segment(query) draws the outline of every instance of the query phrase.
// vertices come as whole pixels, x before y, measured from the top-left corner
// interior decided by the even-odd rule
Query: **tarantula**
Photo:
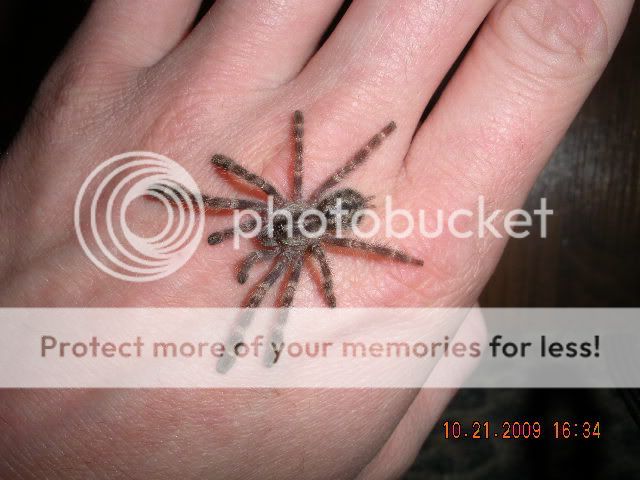
[[[292,305],[302,268],[305,255],[311,254],[319,264],[322,276],[322,288],[326,302],[331,308],[336,306],[332,274],[325,252],[324,244],[370,252],[397,261],[422,266],[424,261],[399,250],[374,243],[336,236],[337,229],[348,228],[362,220],[361,210],[370,207],[369,200],[373,197],[366,197],[354,189],[345,188],[326,193],[367,160],[370,155],[396,128],[395,122],[391,122],[375,135],[345,164],[324,181],[307,199],[303,198],[304,119],[302,111],[295,111],[293,115],[293,134],[295,146],[295,154],[293,174],[293,196],[288,200],[271,184],[263,178],[249,171],[227,156],[216,154],[211,160],[215,166],[236,176],[261,190],[273,199],[273,207],[288,212],[292,222],[284,215],[272,216],[271,220],[263,224],[257,238],[263,248],[250,253],[241,263],[237,278],[239,284],[244,284],[252,267],[259,262],[274,259],[274,265],[248,298],[245,308],[257,308],[269,290],[288,268],[290,272],[287,285],[281,299],[281,308],[288,308]],[[217,210],[252,210],[265,220],[269,203],[259,200],[216,197],[202,194],[202,201],[206,209]],[[234,227],[209,234],[208,241],[210,245],[218,244],[234,235]],[[244,232],[257,228],[256,219],[239,224]],[[154,191],[169,197],[160,187]],[[317,211],[315,216],[305,215],[311,210]],[[321,227],[325,233],[321,235],[308,235],[319,232]]]

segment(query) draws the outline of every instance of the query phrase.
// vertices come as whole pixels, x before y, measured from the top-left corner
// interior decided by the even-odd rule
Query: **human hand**
[[[476,208],[480,194],[492,210],[517,208],[605,66],[621,34],[631,6],[631,1],[550,0],[397,2],[356,1],[320,50],[315,47],[341,2],[218,2],[192,31],[188,29],[200,2],[98,1],[44,83],[28,119],[1,166],[2,249],[0,302],[5,306],[239,306],[248,292],[234,281],[238,261],[248,250],[234,251],[231,245],[201,246],[185,268],[155,283],[134,285],[106,276],[85,258],[74,234],[72,212],[76,193],[89,172],[102,160],[128,150],[154,150],[182,162],[205,191],[235,197],[233,187],[218,177],[208,161],[213,153],[225,153],[272,181],[282,191],[289,192],[291,152],[288,147],[291,111],[305,111],[306,186],[316,186],[387,122],[395,119],[398,129],[348,182],[367,194],[392,195],[394,205],[411,210]],[[451,392],[380,391],[288,392],[278,395],[251,392],[181,391],[43,391],[5,394],[0,412],[11,430],[26,415],[31,417],[27,429],[3,435],[4,468],[35,475],[52,469],[62,476],[192,476],[247,477],[260,468],[264,476],[351,477],[363,470],[369,476],[400,472],[408,464]],[[393,244],[426,260],[423,268],[340,255],[332,251],[336,295],[340,306],[468,306],[474,302],[499,258],[506,239],[473,237],[464,239],[447,234],[427,241],[418,234]],[[417,128],[421,114],[444,75],[487,13],[491,12],[464,61],[426,121]],[[131,213],[141,231],[155,231],[163,219],[158,204],[139,202]],[[300,306],[323,305],[322,293],[305,275],[294,303]],[[228,218],[207,218],[208,232],[228,226]],[[265,412],[258,426],[247,412]],[[258,445],[247,447],[248,437],[263,435]],[[305,454],[304,469],[290,460]],[[45,434],[38,418],[45,419],[51,427]],[[125,438],[143,445],[134,452]],[[135,424],[126,418],[146,412]],[[242,460],[250,447],[255,460]],[[123,441],[108,442],[109,434]]]

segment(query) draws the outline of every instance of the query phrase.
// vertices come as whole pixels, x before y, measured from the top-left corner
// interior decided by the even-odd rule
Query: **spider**
[[[348,229],[362,220],[361,210],[371,207],[369,200],[373,197],[366,197],[352,188],[343,188],[330,192],[369,157],[396,128],[395,122],[390,122],[353,155],[349,161],[330,176],[307,198],[303,198],[304,118],[302,111],[295,111],[293,115],[293,134],[295,149],[292,199],[285,198],[275,187],[262,177],[249,171],[226,155],[215,154],[211,161],[217,167],[238,177],[261,190],[272,198],[274,207],[291,215],[271,215],[271,221],[263,222],[257,237],[262,248],[251,253],[242,260],[237,277],[239,283],[244,284],[252,267],[260,262],[273,260],[273,265],[266,275],[249,296],[244,308],[258,308],[267,293],[284,273],[289,270],[288,282],[281,299],[281,308],[286,309],[292,305],[305,257],[310,254],[319,264],[322,277],[322,289],[325,301],[331,307],[336,307],[333,278],[324,247],[329,245],[368,252],[396,261],[419,266],[423,266],[423,261],[397,249],[352,238],[344,238],[336,234],[338,229]],[[216,197],[202,194],[202,202],[207,210],[251,210],[259,214],[261,219],[265,220],[269,203],[260,200]],[[211,233],[208,237],[209,245],[217,245],[234,235],[234,227]],[[257,228],[257,221],[253,219],[239,225],[244,232]],[[172,200],[161,187],[152,189]],[[324,230],[322,235],[307,235],[319,232],[324,222]],[[315,216],[307,215],[314,210]]]

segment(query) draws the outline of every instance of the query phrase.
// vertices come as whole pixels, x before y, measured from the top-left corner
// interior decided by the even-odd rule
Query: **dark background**
[[[527,206],[532,209],[542,195],[554,211],[546,239],[531,237],[510,242],[496,271],[481,297],[481,305],[489,307],[640,307],[640,290],[637,276],[640,271],[640,17],[640,7],[636,4],[629,25],[610,65],[532,191]],[[567,473],[582,473],[583,478],[640,478],[640,396],[634,390],[462,390],[444,414],[442,420],[457,420],[468,425],[475,420],[489,420],[496,426],[507,420],[541,420],[549,430],[554,419],[601,421],[600,439],[578,440],[443,440],[442,423],[438,423],[406,478],[551,478]],[[0,77],[0,152],[4,152],[20,126],[40,81],[86,11],[89,0],[46,1],[0,0],[0,50],[3,59]]]

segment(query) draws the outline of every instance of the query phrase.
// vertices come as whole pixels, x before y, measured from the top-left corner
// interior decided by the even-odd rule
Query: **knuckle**
[[[163,101],[156,95],[152,95],[151,101],[155,106],[149,105],[149,111],[152,112],[142,137],[142,145],[152,146],[161,150],[180,143],[189,144],[195,130],[205,129],[208,133],[207,120],[211,121],[210,102],[203,93],[191,91],[178,91],[173,91],[169,101]]]
[[[511,57],[512,62],[527,71],[546,78],[569,78],[590,73],[604,62],[608,48],[608,31],[606,22],[595,0],[512,0],[503,4],[490,18],[489,25],[499,38]]]
[[[78,62],[74,62],[63,65],[59,70],[53,72],[53,77],[50,81],[52,86],[48,90],[49,97],[48,100],[53,106],[61,109],[65,109],[78,102],[87,81],[88,65]]]

